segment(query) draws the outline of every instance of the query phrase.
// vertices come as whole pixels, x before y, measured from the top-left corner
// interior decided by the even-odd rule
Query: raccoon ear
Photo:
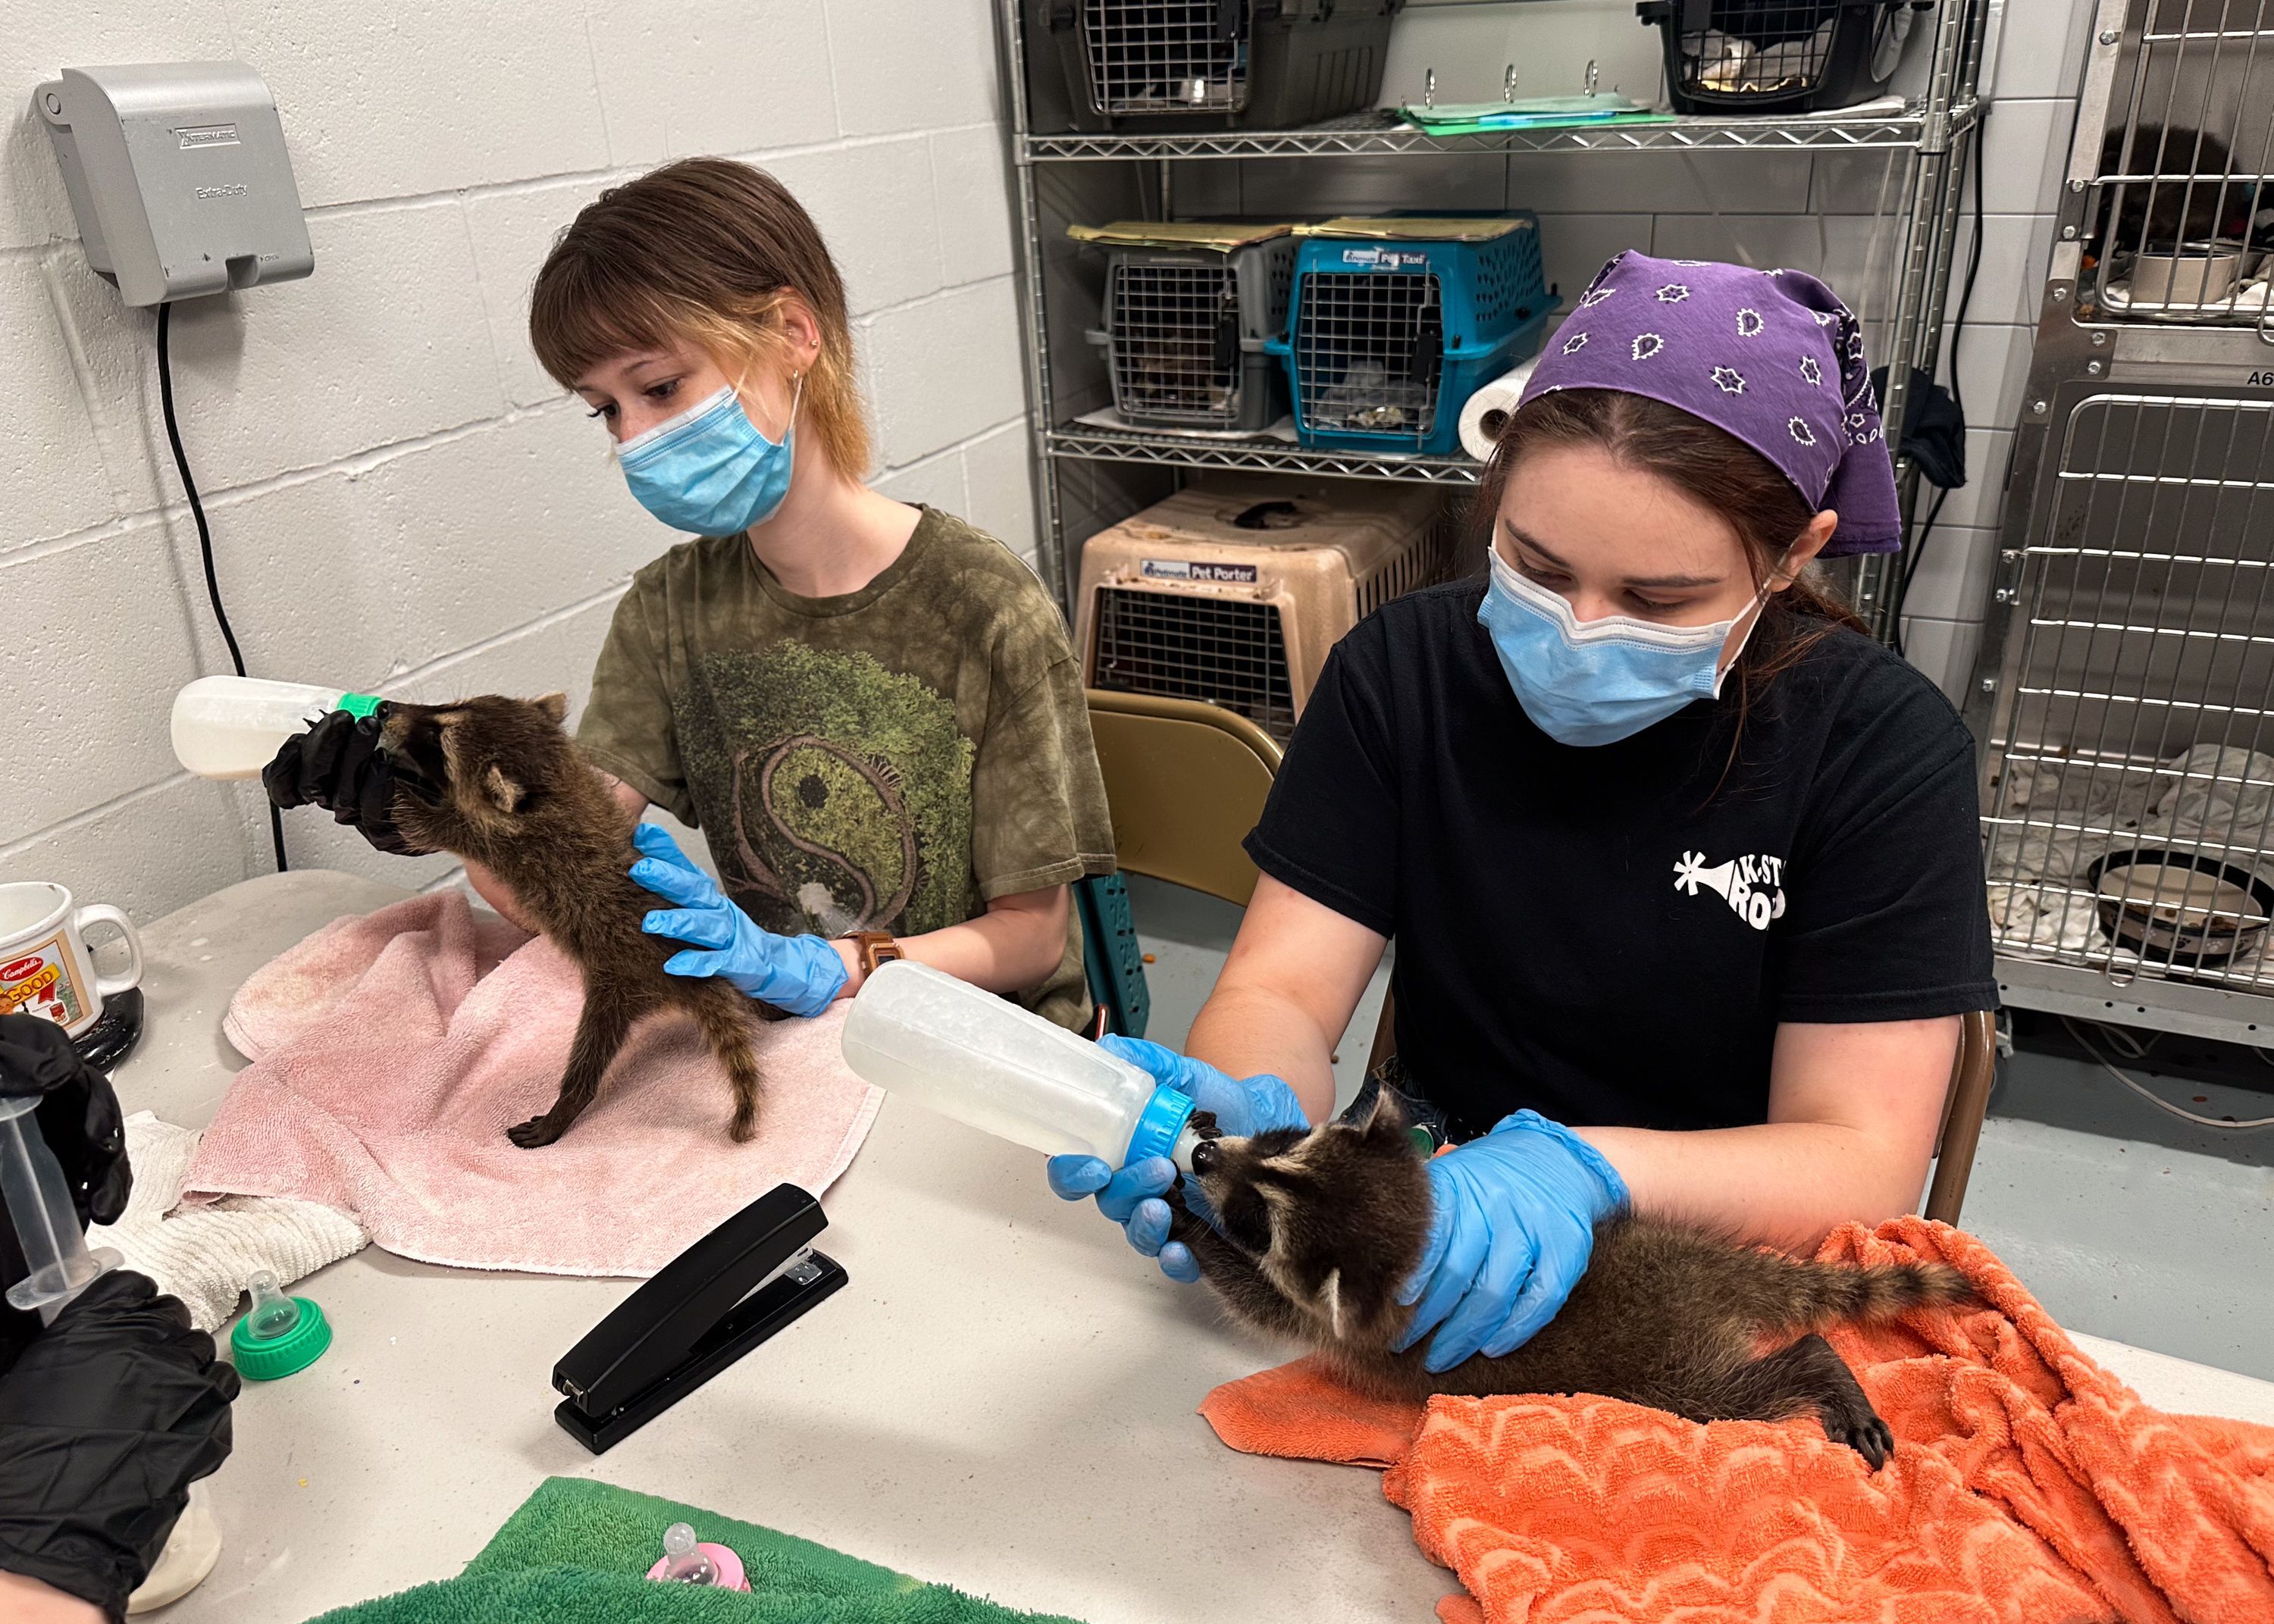
[[[1404,1137],[1408,1126],[1408,1116],[1401,1096],[1387,1086],[1377,1086],[1370,1113],[1359,1126],[1361,1132],[1369,1137]]]
[[[506,774],[501,767],[492,763],[481,778],[483,794],[501,812],[510,814],[519,811],[524,803],[526,793],[521,785]]]
[[[555,725],[564,724],[568,707],[568,700],[564,692],[556,691],[538,697],[532,702],[538,710]]]
[[[1320,1292],[1320,1300],[1327,1312],[1333,1335],[1338,1338],[1343,1335],[1343,1313],[1340,1291],[1341,1270],[1337,1268],[1328,1273]]]

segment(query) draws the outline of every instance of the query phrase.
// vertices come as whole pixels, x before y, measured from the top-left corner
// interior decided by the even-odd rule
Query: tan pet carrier
[[[1290,735],[1332,645],[1382,602],[1453,575],[1453,519],[1442,492],[1427,485],[1231,474],[1206,478],[1089,538],[1082,548],[1076,634],[1091,688],[1203,701],[1242,714],[1283,741]]]

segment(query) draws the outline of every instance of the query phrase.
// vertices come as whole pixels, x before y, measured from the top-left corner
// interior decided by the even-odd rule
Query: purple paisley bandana
[[[1606,388],[1641,395],[1679,408],[1729,432],[1769,458],[1814,508],[1836,509],[1839,523],[1822,556],[1895,552],[1902,538],[1891,460],[1871,387],[1860,326],[1848,307],[1817,277],[1794,270],[1760,271],[1720,262],[1660,259],[1629,250],[1606,264],[1544,350],[1522,399],[1566,388]]]

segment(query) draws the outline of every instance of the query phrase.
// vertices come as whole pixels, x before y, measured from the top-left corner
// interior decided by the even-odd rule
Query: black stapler
[[[809,1248],[827,1222],[819,1203],[803,1189],[784,1183],[742,1210],[689,1247],[624,1300],[554,1366],[553,1386],[567,1396],[553,1412],[560,1425],[594,1454],[605,1452],[847,1283],[847,1274],[834,1260]]]

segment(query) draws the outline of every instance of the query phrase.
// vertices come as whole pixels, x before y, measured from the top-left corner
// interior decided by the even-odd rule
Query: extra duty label
[[[1429,257],[1421,252],[1371,246],[1351,246],[1342,250],[1341,258],[1344,264],[1382,270],[1426,267]]]
[[[1258,580],[1258,569],[1254,565],[1216,563],[1193,560],[1145,559],[1141,563],[1141,575],[1148,578],[1221,583],[1254,584]]]

